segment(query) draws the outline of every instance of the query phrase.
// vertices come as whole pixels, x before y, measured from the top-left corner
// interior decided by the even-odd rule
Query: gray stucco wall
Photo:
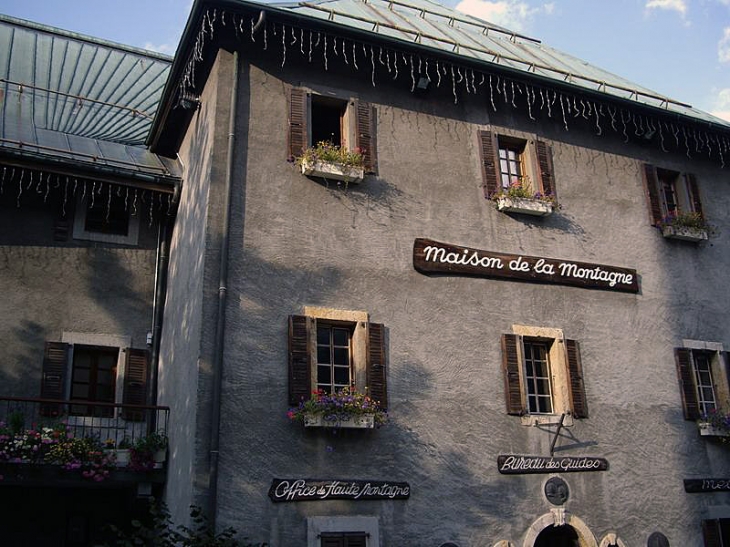
[[[572,490],[565,510],[583,521],[598,541],[614,532],[629,546],[644,545],[652,531],[662,531],[673,545],[700,545],[699,523],[708,506],[730,504],[728,494],[685,495],[681,479],[729,475],[728,454],[699,438],[695,424],[683,419],[672,350],[688,338],[730,344],[725,312],[730,304],[724,274],[730,264],[725,212],[730,204],[727,174],[716,166],[650,149],[637,150],[581,127],[566,133],[556,121],[532,122],[518,113],[488,111],[483,95],[454,104],[449,91],[437,90],[419,102],[404,89],[381,84],[374,89],[367,78],[286,68],[262,60],[242,67],[233,217],[224,362],[219,493],[219,526],[233,525],[252,538],[283,547],[305,545],[307,516],[364,515],[379,518],[381,545],[437,546],[448,540],[463,546],[491,546],[503,539],[520,546],[530,525],[551,509],[542,492],[547,475],[500,476],[496,464],[498,454],[548,455],[554,428],[527,427],[506,414],[499,338],[516,324],[557,328],[580,342],[590,418],[577,421],[558,442],[559,455],[590,455],[609,459],[609,472],[562,474]],[[366,311],[386,328],[391,423],[380,430],[337,434],[305,430],[287,419],[287,315],[302,312],[305,305]],[[192,433],[195,375],[204,378],[205,340],[213,333],[205,302],[214,302],[217,278],[203,271],[219,240],[209,221],[218,205],[206,206],[205,176],[187,178],[173,257],[165,332],[175,335],[162,350],[172,352],[160,399],[178,407],[172,441]],[[377,107],[379,174],[356,186],[325,185],[302,176],[286,159],[287,86],[302,82],[345,90]],[[456,277],[425,277],[412,268],[412,246],[417,236],[499,252],[560,258],[635,268],[641,276],[641,293],[634,295],[558,286]],[[561,210],[547,219],[533,220],[501,214],[483,197],[476,131],[490,124],[538,134],[551,144]],[[720,229],[710,244],[696,246],[665,240],[649,223],[641,173],[644,160],[698,175],[707,217]],[[266,495],[273,477],[407,481],[413,489],[409,501],[327,501],[273,504]],[[194,122],[181,155],[189,170],[209,171],[209,150],[217,151],[225,125],[217,69],[229,69],[230,58],[225,53],[207,86],[200,115],[207,129]],[[172,463],[167,497],[178,490],[176,465],[188,466],[192,456]],[[207,436],[205,420],[197,418],[197,443]],[[205,407],[207,392],[197,388],[198,409]],[[206,130],[218,137],[206,142]],[[181,446],[193,447],[189,436]]]

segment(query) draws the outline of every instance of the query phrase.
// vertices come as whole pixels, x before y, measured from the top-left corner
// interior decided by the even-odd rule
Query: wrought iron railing
[[[44,427],[57,427],[62,425],[66,432],[76,437],[94,437],[105,443],[118,447],[135,444],[138,440],[155,433],[163,436],[167,436],[170,408],[165,406],[131,405],[74,400],[60,400],[33,398],[0,397],[0,422],[16,431],[25,430],[38,430]]]

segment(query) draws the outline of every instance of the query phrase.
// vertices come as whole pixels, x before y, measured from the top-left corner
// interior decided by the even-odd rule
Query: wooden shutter
[[[356,145],[360,150],[364,157],[365,170],[367,173],[376,174],[377,170],[376,114],[373,106],[369,103],[356,100],[355,105],[356,133]]]
[[[675,355],[676,363],[684,414],[685,420],[696,420],[700,418],[699,405],[695,386],[691,350],[684,348],[675,348]]]
[[[521,336],[512,334],[503,334],[501,339],[502,351],[502,359],[503,373],[505,385],[505,392],[507,413],[511,415],[522,415],[526,413],[524,393],[521,388],[520,373],[520,369],[521,365],[519,357],[518,347],[521,343]]]
[[[572,413],[575,418],[588,418],[588,413],[582,367],[578,342],[570,339],[565,339],[568,369],[570,379],[569,383],[572,405]]]
[[[697,179],[694,174],[689,173],[685,175],[685,176],[690,195],[692,202],[692,206],[693,212],[699,213],[702,218],[704,217]]]
[[[661,222],[662,218],[662,207],[659,192],[658,177],[656,167],[650,164],[644,164],[645,188],[647,195],[651,224],[655,226]]]
[[[353,534],[345,537],[345,541],[346,539],[345,547],[366,547],[366,534]]]
[[[290,159],[302,156],[308,145],[308,133],[307,126],[309,95],[303,88],[292,87],[290,91],[289,110],[289,119],[288,150]]]
[[[718,520],[702,520],[702,530],[704,543],[704,547],[723,547],[721,535],[720,524]]]
[[[387,394],[386,362],[385,339],[385,329],[383,324],[373,323],[368,323],[367,371],[367,383],[369,391],[369,395],[378,402],[383,410],[387,410],[388,403]]]
[[[557,200],[554,178],[554,173],[551,148],[545,141],[536,140],[535,145],[540,181],[540,190],[544,195],[552,194]]]
[[[124,378],[123,405],[147,405],[148,369],[148,351],[143,349],[126,348],[126,360]],[[144,410],[136,409],[128,409],[124,408],[123,413],[124,419],[132,421],[144,421],[146,417]]]
[[[44,352],[41,383],[41,398],[46,399],[53,399],[60,400],[64,399],[66,379],[69,363],[69,344],[60,342],[46,342]],[[52,417],[59,416],[63,411],[63,405],[59,404],[42,404],[40,410],[41,415],[48,417]]]
[[[479,149],[482,171],[484,195],[488,199],[500,189],[498,173],[499,158],[498,157],[498,145],[496,136],[491,131],[481,130],[478,132],[479,142]]]
[[[294,406],[305,400],[309,399],[312,391],[311,380],[310,355],[310,330],[309,326],[311,319],[305,316],[291,315],[289,319],[289,404]]]
[[[321,540],[320,547],[366,547],[367,534],[360,532],[346,532],[344,533],[323,533],[319,536]]]

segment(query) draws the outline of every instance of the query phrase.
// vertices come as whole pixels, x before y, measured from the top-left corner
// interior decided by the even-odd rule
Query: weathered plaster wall
[[[717,167],[660,152],[632,149],[579,126],[567,133],[554,121],[531,122],[518,114],[488,111],[484,96],[465,98],[456,106],[447,91],[437,90],[422,100],[386,84],[373,88],[367,78],[304,70],[261,62],[242,71],[240,98],[246,114],[236,135],[245,136],[235,174],[222,414],[218,521],[277,547],[304,545],[307,516],[362,515],[380,518],[381,545],[427,546],[452,541],[463,546],[491,546],[504,538],[520,546],[531,524],[551,509],[542,492],[547,475],[502,476],[496,471],[498,454],[549,454],[551,431],[523,425],[505,412],[499,336],[516,324],[557,328],[580,342],[590,417],[576,422],[558,442],[558,455],[592,455],[609,459],[608,472],[563,475],[572,490],[566,509],[586,524],[598,540],[613,532],[628,545],[644,545],[651,531],[662,531],[674,546],[700,544],[699,522],[707,505],[730,503],[727,494],[686,495],[682,478],[729,475],[730,462],[698,437],[693,423],[683,420],[672,349],[686,337],[730,344],[725,311],[730,303],[724,273],[730,265],[724,212],[729,204],[728,175]],[[287,421],[287,315],[301,312],[304,305],[368,311],[372,320],[386,324],[391,424],[379,431],[332,434],[308,431]],[[349,189],[301,177],[286,159],[287,83],[346,89],[377,106],[379,175]],[[416,236],[506,253],[546,256],[634,268],[642,275],[639,295],[483,279],[423,276],[412,269],[412,245]],[[476,131],[488,123],[541,134],[553,147],[556,184],[563,210],[540,221],[499,214],[483,196]],[[695,246],[665,240],[649,224],[641,173],[643,160],[698,174],[707,216],[721,228],[709,245]],[[272,503],[266,495],[273,477],[407,481],[413,488],[409,501]],[[203,252],[189,212],[182,211],[191,247],[176,267],[189,272],[194,284],[171,281],[183,303],[213,298],[209,278],[194,272]],[[182,205],[205,211],[203,184]],[[215,250],[217,239],[208,222],[206,247]],[[200,115],[215,107],[208,95]],[[197,149],[205,166],[208,147]],[[176,356],[185,337],[175,339]],[[182,379],[174,396],[185,394]],[[189,368],[194,354],[179,362]],[[189,142],[199,139],[196,125]]]
[[[0,340],[4,350],[0,370],[0,396],[40,397],[40,381],[45,341],[61,341],[62,331],[131,336],[133,347],[145,348],[147,333],[151,329],[155,266],[154,244],[156,227],[140,226],[140,246],[132,247],[96,244],[71,239],[63,243],[53,242],[53,221],[59,204],[50,198],[48,205],[17,205],[7,191],[0,202]]]

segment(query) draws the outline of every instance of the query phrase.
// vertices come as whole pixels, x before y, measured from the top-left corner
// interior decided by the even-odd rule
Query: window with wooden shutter
[[[567,339],[565,341],[570,382],[569,385],[571,396],[573,416],[576,418],[588,418],[588,413],[584,383],[583,378],[583,374],[578,341]]]
[[[320,542],[321,547],[367,547],[367,534],[363,532],[327,532],[320,535]]]
[[[309,318],[299,315],[294,315],[289,317],[289,404],[293,406],[309,399],[313,388],[311,381],[310,349]]]
[[[374,107],[369,103],[362,101],[355,101],[355,113],[356,127],[355,132],[356,140],[355,145],[363,156],[366,173],[377,174],[377,154],[376,131],[376,115]]]
[[[512,334],[504,334],[502,337],[502,365],[505,384],[505,393],[507,409],[507,413],[511,415],[521,415],[526,412],[525,397],[522,386],[520,369],[521,365],[518,349],[522,342],[522,337]]]
[[[704,219],[704,215],[697,178],[694,174],[681,172],[660,168],[650,164],[644,164],[644,180],[650,217],[650,223],[655,226],[670,223],[678,217],[683,217],[689,214],[697,214],[700,219]]]
[[[371,323],[368,326],[367,371],[367,385],[370,397],[379,403],[380,407],[384,410],[388,409],[385,353],[385,328],[383,324]]]
[[[74,344],[70,397],[71,401],[80,401],[94,403],[114,403],[117,372],[117,363],[120,349],[112,347]],[[110,417],[114,415],[114,407],[105,405],[83,404],[71,404],[70,409],[70,414],[74,415],[104,417]]]
[[[69,344],[60,342],[46,342],[44,352],[44,356],[42,372],[40,398],[47,399],[61,400],[65,399],[66,377],[69,361]],[[40,411],[43,416],[49,417],[60,416],[63,412],[63,405],[59,404],[42,404]]]
[[[309,94],[302,88],[294,87],[290,89],[289,102],[289,113],[288,152],[290,158],[300,157],[309,145],[309,139],[307,125],[309,102]]]
[[[129,348],[125,350],[126,352],[126,359],[124,379],[123,405],[147,405],[148,369],[148,352],[143,349],[137,349]],[[145,412],[140,409],[124,409],[124,418],[133,421],[145,421]]]
[[[730,391],[727,352],[722,351],[722,345],[718,343],[686,340],[685,347],[674,348],[675,359],[683,411],[685,419],[695,421],[717,409],[720,404],[730,399]]]

